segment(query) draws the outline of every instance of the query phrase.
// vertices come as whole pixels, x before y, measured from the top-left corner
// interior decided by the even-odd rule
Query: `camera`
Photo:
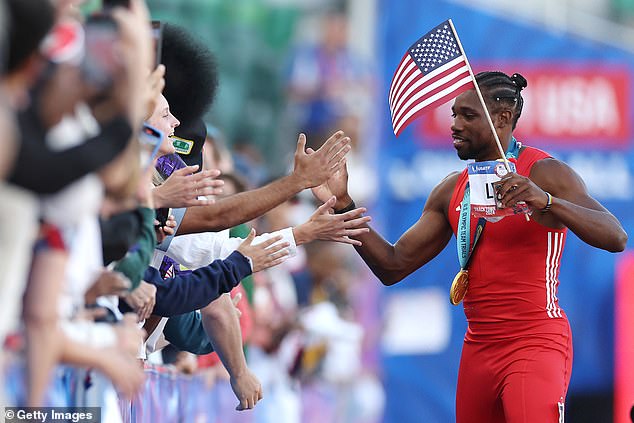
[[[152,36],[154,45],[155,59],[155,66],[157,66],[161,63],[162,49],[163,26],[162,22],[153,20],[151,23],[152,29]]]

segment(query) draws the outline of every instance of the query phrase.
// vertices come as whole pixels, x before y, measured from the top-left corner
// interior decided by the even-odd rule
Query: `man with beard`
[[[572,343],[569,323],[557,300],[559,265],[568,228],[589,245],[612,252],[623,251],[628,237],[618,220],[588,193],[582,180],[573,169],[540,150],[523,145],[512,136],[524,104],[521,92],[528,84],[520,74],[509,76],[501,72],[481,72],[476,78],[507,159],[515,164],[517,171],[507,173],[497,184],[494,194],[501,208],[513,208],[522,201],[532,211],[530,220],[519,214],[487,222],[472,216],[468,184],[470,179],[467,170],[450,174],[435,187],[428,198],[421,217],[395,244],[388,243],[375,231],[353,237],[363,243],[355,249],[384,285],[393,285],[430,261],[446,247],[453,233],[459,244],[461,270],[456,277],[451,293],[452,303],[457,304],[463,299],[468,328],[464,341],[457,386],[457,422],[519,423],[563,421],[565,399],[572,367]],[[476,163],[498,160],[500,154],[477,92],[473,89],[458,95],[453,106],[452,138],[459,157],[464,160],[474,159]],[[347,174],[345,169],[313,192],[323,201],[333,194],[338,198],[334,209],[342,212],[356,207],[347,191]]]

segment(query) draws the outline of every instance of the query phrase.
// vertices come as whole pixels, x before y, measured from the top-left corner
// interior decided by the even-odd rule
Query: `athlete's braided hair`
[[[476,76],[476,80],[483,93],[483,96],[488,100],[487,103],[493,105],[503,105],[508,107],[514,112],[512,129],[515,129],[518,120],[521,115],[524,101],[521,95],[521,90],[527,86],[527,82],[525,78],[517,72],[510,76],[502,72],[496,71],[479,72]]]

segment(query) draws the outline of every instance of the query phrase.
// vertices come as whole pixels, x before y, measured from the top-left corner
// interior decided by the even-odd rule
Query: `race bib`
[[[468,174],[471,193],[471,212],[474,217],[483,217],[490,221],[495,222],[506,216],[529,212],[527,205],[523,202],[518,203],[515,207],[503,208],[501,203],[497,201],[495,186],[508,172],[504,161],[486,161],[484,162],[476,162],[468,164]],[[516,172],[516,168],[514,162],[509,162],[510,167],[512,172]]]

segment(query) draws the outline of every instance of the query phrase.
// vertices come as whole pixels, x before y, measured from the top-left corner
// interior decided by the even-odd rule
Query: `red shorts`
[[[456,406],[456,423],[557,423],[564,422],[564,405],[572,367],[572,342],[569,327],[565,334],[532,335],[510,339],[491,341],[464,341],[458,379]]]

